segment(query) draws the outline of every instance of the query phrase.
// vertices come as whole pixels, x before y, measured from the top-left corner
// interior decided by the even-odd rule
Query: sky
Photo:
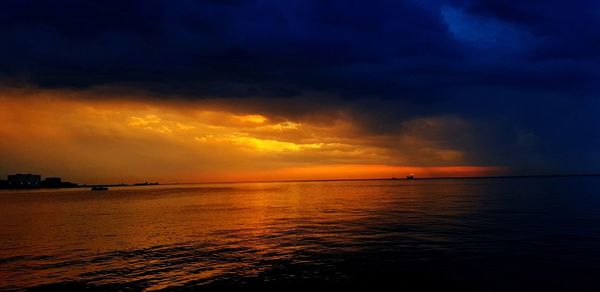
[[[7,0],[0,3],[0,176],[27,171],[82,183],[238,181],[402,177],[414,172],[417,177],[600,173],[600,1],[521,1],[479,0],[466,1],[426,0],[386,1],[285,0],[77,1]]]

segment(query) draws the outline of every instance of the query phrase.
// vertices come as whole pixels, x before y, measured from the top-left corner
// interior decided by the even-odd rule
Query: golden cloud
[[[0,100],[0,123],[2,172],[32,171],[52,175],[59,175],[82,182],[114,182],[138,180],[183,181],[245,180],[254,179],[324,179],[358,177],[402,176],[407,171],[431,175],[448,174],[438,167],[465,167],[468,155],[460,149],[454,149],[444,144],[444,132],[470,127],[467,122],[453,117],[434,117],[411,120],[401,127],[402,131],[377,135],[366,132],[349,117],[334,115],[326,122],[326,115],[321,115],[318,120],[272,117],[264,112],[239,112],[223,106],[208,105],[199,101],[183,101],[177,100],[106,96],[92,90],[81,91],[20,89],[3,88]],[[471,174],[493,170],[500,172],[500,168],[455,168],[456,173]]]

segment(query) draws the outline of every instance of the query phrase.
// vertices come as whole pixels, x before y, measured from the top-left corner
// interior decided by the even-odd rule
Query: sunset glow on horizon
[[[468,154],[456,149],[444,148],[427,134],[442,130],[446,123],[463,123],[452,117],[422,118],[408,121],[404,130],[380,135],[368,134],[348,113],[324,111],[294,119],[259,111],[245,112],[224,103],[165,99],[141,100],[136,96],[115,98],[111,94],[104,99],[98,97],[103,93],[92,91],[71,91],[4,88],[0,103],[0,134],[10,140],[10,144],[3,143],[2,151],[8,154],[2,172],[38,172],[48,176],[61,176],[66,179],[83,183],[111,183],[147,181],[176,182],[252,181],[378,178],[402,177],[413,172],[419,177],[476,176],[499,175],[506,173],[508,168],[499,166],[472,166],[467,163]]]

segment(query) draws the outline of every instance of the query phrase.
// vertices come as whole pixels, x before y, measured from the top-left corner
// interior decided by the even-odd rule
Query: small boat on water
[[[95,186],[91,188],[91,191],[107,191],[108,189],[108,187],[100,186]]]
[[[415,175],[414,174],[410,174],[405,178],[408,180],[413,180]]]

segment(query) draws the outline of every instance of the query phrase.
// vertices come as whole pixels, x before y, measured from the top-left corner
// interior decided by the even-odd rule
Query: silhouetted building
[[[60,184],[62,180],[61,179],[60,177],[48,177],[44,179],[44,183],[49,184]]]
[[[10,186],[19,187],[36,187],[40,185],[41,179],[41,175],[27,174],[16,174],[14,175],[9,175],[8,178],[8,183]]]
[[[59,177],[48,177],[41,181],[41,175],[29,174],[16,174],[14,175],[9,175],[7,180],[0,180],[0,188],[8,189],[21,188],[66,188],[77,187],[78,185],[74,183],[69,182],[65,182]]]
[[[40,184],[44,187],[59,187],[63,186],[64,183],[63,183],[61,178],[59,177],[48,177],[44,179],[44,181]]]

